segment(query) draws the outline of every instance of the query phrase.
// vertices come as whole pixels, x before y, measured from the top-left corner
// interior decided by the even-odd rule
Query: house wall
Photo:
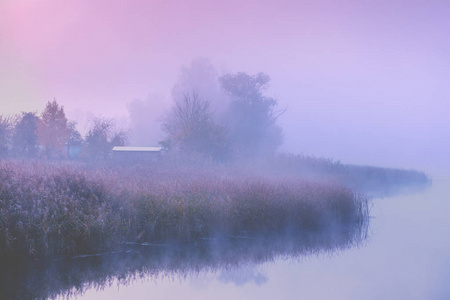
[[[122,162],[153,162],[157,160],[160,156],[160,151],[113,151],[113,159]]]

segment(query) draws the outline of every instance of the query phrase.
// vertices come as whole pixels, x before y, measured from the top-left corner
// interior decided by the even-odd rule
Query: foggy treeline
[[[173,91],[173,107],[163,120],[163,130],[167,135],[162,144],[170,149],[193,151],[212,157],[216,160],[223,161],[232,158],[243,158],[265,156],[273,153],[282,142],[282,130],[277,124],[277,118],[283,113],[277,106],[277,100],[265,95],[271,78],[262,72],[252,76],[242,72],[217,76],[208,62],[200,60],[192,63],[190,68],[186,69]],[[202,77],[210,77],[202,82],[194,82],[198,77]]]
[[[47,159],[78,158],[88,158],[95,159],[108,157],[113,146],[125,145],[127,133],[125,131],[115,129],[115,124],[113,119],[98,118],[93,119],[91,126],[84,139],[76,127],[76,122],[68,120],[65,114],[63,106],[59,105],[56,100],[48,102],[44,110],[39,116],[37,112],[24,112],[11,117],[0,116],[0,157],[7,157],[43,158]]]
[[[163,137],[159,142],[166,152],[185,154],[194,154],[222,162],[234,159],[266,156],[275,152],[282,142],[282,131],[276,121],[283,111],[278,108],[276,99],[264,95],[269,86],[270,78],[267,74],[261,73],[250,75],[246,73],[226,74],[219,76],[212,65],[205,59],[195,60],[189,67],[183,69],[180,77],[172,91],[172,106],[169,111],[163,112],[159,115],[142,115],[142,109],[152,110],[152,106],[138,100],[130,102],[128,107],[132,122],[131,130],[120,128],[114,119],[98,118],[91,120],[88,132],[83,137],[77,128],[77,123],[67,119],[63,106],[58,104],[57,100],[49,101],[41,114],[34,112],[26,112],[13,116],[0,116],[0,156],[5,157],[36,157],[49,159],[62,158],[82,158],[94,160],[104,159],[109,156],[113,147],[128,145],[131,137],[134,143],[147,146],[156,146],[148,143],[162,130]],[[158,111],[158,101],[153,101],[156,111]]]

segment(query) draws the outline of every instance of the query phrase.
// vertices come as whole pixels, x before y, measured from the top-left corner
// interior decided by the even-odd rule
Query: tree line
[[[211,108],[211,100],[203,97],[198,90],[185,90],[183,95],[174,98],[174,102],[171,110],[162,123],[162,128],[166,135],[166,139],[162,142],[163,146],[172,151],[197,152],[219,161],[224,161],[232,159],[245,159],[271,155],[282,143],[282,129],[277,123],[278,118],[286,109],[279,109],[275,98],[264,95],[264,91],[268,88],[270,80],[269,76],[263,73],[251,75],[242,72],[234,74],[227,74],[217,78],[222,92],[226,96],[221,100],[226,102],[225,108],[218,117]]]
[[[114,129],[114,121],[110,119],[95,118],[92,123],[91,127],[83,139],[76,127],[76,122],[68,120],[64,111],[64,107],[58,104],[56,100],[48,101],[40,116],[35,112],[26,112],[10,117],[0,116],[0,157],[12,157],[35,158],[57,159],[81,157],[92,159],[107,158],[112,150],[113,146],[123,146],[126,141],[126,132]]]
[[[204,96],[200,90],[184,86],[181,93],[174,95],[172,108],[162,119],[161,125],[166,137],[160,143],[166,152],[189,154],[194,153],[209,157],[217,161],[228,161],[233,159],[262,157],[272,154],[282,144],[282,131],[276,120],[285,111],[278,108],[277,100],[264,94],[269,85],[270,77],[262,72],[252,76],[241,72],[234,74],[228,74],[215,78],[221,90],[219,100],[223,102],[224,109],[218,113],[211,108],[211,103],[218,99],[208,99],[208,95]],[[40,116],[35,112],[24,112],[12,117],[0,116],[0,157],[37,157],[49,159],[56,159],[80,157],[95,160],[108,158],[114,146],[124,146],[128,138],[128,132],[116,129],[113,119],[94,119],[84,138],[77,129],[76,123],[67,119],[63,107],[54,100],[48,102]]]

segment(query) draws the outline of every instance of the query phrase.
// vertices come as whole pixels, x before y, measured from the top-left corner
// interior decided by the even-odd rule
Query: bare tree
[[[175,101],[171,111],[163,122],[162,127],[163,131],[167,134],[167,139],[161,143],[180,151],[192,151],[204,154],[209,155],[216,159],[221,160],[225,159],[228,151],[227,131],[224,127],[214,122],[209,106],[209,102],[200,98],[198,93],[194,91],[190,94],[186,93],[181,99]]]

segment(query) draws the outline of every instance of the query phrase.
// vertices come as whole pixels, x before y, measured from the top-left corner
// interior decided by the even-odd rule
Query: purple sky
[[[55,98],[64,106],[69,117],[85,122],[89,113],[128,120],[127,104],[136,99],[154,99],[157,110],[168,105],[173,84],[179,79],[181,67],[200,57],[208,58],[220,73],[243,71],[250,73],[266,72],[272,79],[269,95],[277,97],[281,106],[289,106],[280,121],[285,130],[285,143],[281,150],[336,158],[344,162],[431,169],[444,166],[450,169],[450,19],[450,1],[192,1],[84,0],[70,1],[48,0],[0,0],[0,114],[8,114],[33,110],[41,111],[46,102]]]

